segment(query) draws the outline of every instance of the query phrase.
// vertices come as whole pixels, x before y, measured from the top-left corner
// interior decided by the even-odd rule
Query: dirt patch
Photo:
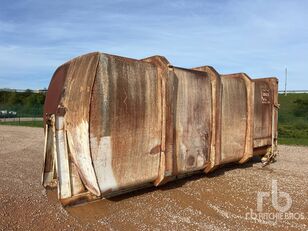
[[[279,146],[280,153],[277,162],[263,168],[257,159],[240,166],[235,164],[222,167],[212,174],[195,176],[173,182],[161,187],[144,189],[108,200],[103,200],[72,208],[64,209],[57,200],[56,191],[47,191],[40,185],[41,171],[43,160],[43,129],[7,126],[0,126],[0,226],[0,230],[125,230],[256,230],[308,230],[308,204],[307,200],[308,178],[308,147]],[[257,214],[257,193],[261,191],[270,192],[272,180],[277,180],[278,190],[288,193],[292,199],[292,205],[288,213],[298,214],[303,213],[305,219],[284,219],[276,221],[252,220],[250,214],[251,210]],[[262,209],[264,213],[278,213],[273,207],[270,198],[266,198]],[[285,200],[279,200],[280,205],[285,205]]]

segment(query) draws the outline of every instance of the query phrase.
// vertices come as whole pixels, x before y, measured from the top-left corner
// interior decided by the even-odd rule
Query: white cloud
[[[0,87],[13,86],[20,88],[28,88],[32,86],[44,87],[49,83],[50,76],[57,66],[75,56],[97,50],[135,58],[140,58],[156,54],[164,55],[175,65],[189,67],[204,65],[211,65],[217,68],[221,73],[246,72],[252,76],[277,76],[283,79],[284,67],[288,66],[291,80],[290,88],[308,88],[308,83],[305,79],[308,55],[306,51],[308,47],[307,3],[303,1],[201,1],[91,1],[48,1],[29,0],[15,2],[9,5],[3,4],[0,13]],[[24,82],[25,76],[33,81]]]

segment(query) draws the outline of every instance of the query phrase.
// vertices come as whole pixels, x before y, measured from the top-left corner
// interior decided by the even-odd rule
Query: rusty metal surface
[[[48,92],[46,95],[44,106],[44,112],[43,116],[45,123],[46,121],[46,115],[49,114],[55,114],[57,110],[63,89],[65,80],[67,75],[67,71],[69,67],[69,63],[65,63],[58,68],[57,69],[54,74],[49,85]]]
[[[246,74],[240,73],[238,74],[222,75],[222,112],[221,143],[222,147],[221,154],[221,163],[228,163],[236,161],[244,162],[248,159],[253,156],[253,149],[252,145],[253,133],[253,102],[254,90],[252,81]]]
[[[278,111],[279,107],[278,100],[278,79],[274,77],[266,78],[254,79],[255,87],[256,94],[254,100],[254,114],[255,118],[254,125],[254,155],[266,155],[265,164],[278,154],[278,148],[277,150],[278,141],[277,143],[278,135],[277,127],[278,123]]]
[[[80,177],[85,187],[92,193],[97,196],[101,195],[92,163],[90,147],[89,132],[89,117],[91,92],[94,81],[99,58],[99,53],[92,53],[87,55],[81,56],[71,61],[64,86],[65,90],[60,102],[59,108],[62,112],[58,111],[56,116],[64,116],[59,113],[64,114],[65,124],[65,128],[67,135],[67,141],[62,141],[68,143],[68,150],[71,161],[76,165]]]
[[[175,146],[176,166],[178,174],[181,174],[198,170],[204,169],[209,161],[210,149],[211,127],[211,80],[204,72],[174,67],[173,70],[177,80],[176,95],[175,112],[176,116],[175,121],[175,138],[176,142]]]
[[[63,205],[72,204],[83,200],[88,201],[109,197],[150,185],[160,185],[172,180],[200,171],[209,172],[221,165],[232,162],[243,163],[253,156],[253,149],[264,156],[262,145],[274,147],[277,142],[277,117],[278,93],[277,80],[273,78],[253,81],[245,74],[220,75],[210,65],[191,69],[174,67],[161,55],[138,60],[95,52],[75,58],[58,68],[51,81],[45,103],[46,120],[45,161],[42,182],[45,187],[58,183],[58,195]],[[263,105],[268,100],[271,106]]]
[[[52,119],[46,127],[45,125],[45,135],[44,156],[44,162],[42,178],[42,184],[46,187],[52,187],[56,178],[56,169],[55,165],[56,165],[55,161],[55,157],[56,153],[54,146],[54,124],[51,123]]]
[[[209,162],[204,172],[209,172],[215,169],[216,166],[220,165],[221,157],[221,116],[221,99],[222,101],[221,92],[221,86],[222,88],[221,78],[219,74],[213,67],[209,66],[203,66],[197,67],[192,69],[204,72],[211,80],[211,117],[211,126],[210,149],[210,153]]]
[[[260,80],[255,80],[255,92],[254,115],[254,148],[257,148],[265,146],[271,145],[272,127],[271,129],[272,119],[272,113],[273,93],[271,87],[267,80],[263,79],[258,79]]]
[[[100,54],[100,59],[92,92],[91,104],[90,121],[91,153],[97,179],[99,184],[100,190],[103,194],[125,188],[142,184],[148,182],[153,182],[158,176],[161,148],[161,113],[162,107],[161,82],[161,78],[155,65],[135,60],[125,59],[114,56]]]
[[[273,109],[275,106],[275,104],[278,104],[276,97],[277,93],[277,89],[278,83],[276,78],[264,78],[260,79],[254,79],[255,87],[254,110],[254,148],[258,148],[272,145],[272,136],[275,134],[272,134],[272,123],[276,123],[272,121],[273,115]]]
[[[157,185],[163,184],[170,180],[174,175],[174,158],[173,154],[174,148],[173,142],[174,143],[173,135],[174,129],[173,130],[174,122],[174,107],[173,98],[175,90],[174,85],[175,81],[174,75],[172,71],[170,71],[169,64],[168,60],[164,57],[160,56],[153,56],[142,59],[141,61],[150,63],[155,65],[157,69],[158,76],[160,76],[161,86],[161,136],[160,159],[158,176],[156,180],[154,181],[154,185],[159,186]]]

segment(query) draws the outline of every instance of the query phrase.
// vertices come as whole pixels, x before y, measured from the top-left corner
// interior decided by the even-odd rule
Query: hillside
[[[287,144],[291,144],[308,145],[308,94],[303,93],[299,94],[292,93],[285,96],[284,94],[280,94],[279,97],[280,108],[279,113],[279,143]]]

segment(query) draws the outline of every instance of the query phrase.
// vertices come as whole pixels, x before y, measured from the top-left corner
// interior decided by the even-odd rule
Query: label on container
[[[271,93],[270,89],[264,89],[266,88],[262,89],[261,96],[261,102],[264,104],[269,104],[271,103],[270,98]]]

